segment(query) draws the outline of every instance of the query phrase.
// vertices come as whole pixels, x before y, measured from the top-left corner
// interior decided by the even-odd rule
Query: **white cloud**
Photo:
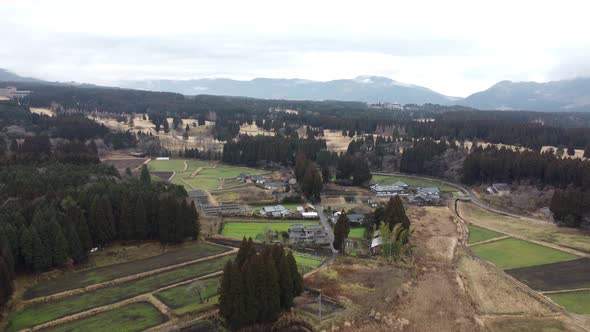
[[[225,77],[245,79],[257,77],[280,77],[324,80],[355,77],[363,74],[387,76],[399,81],[423,85],[445,94],[463,96],[486,88],[500,80],[544,80],[589,74],[586,67],[572,60],[576,54],[590,54],[590,41],[587,36],[590,24],[586,17],[590,5],[585,1],[427,1],[423,0],[403,2],[393,1],[227,1],[64,1],[0,0],[0,65],[21,74],[54,80],[72,80],[106,84],[127,79]]]

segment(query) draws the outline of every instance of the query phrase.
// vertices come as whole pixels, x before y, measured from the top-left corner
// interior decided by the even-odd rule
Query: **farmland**
[[[519,236],[527,239],[554,244],[566,248],[571,248],[586,253],[590,253],[590,242],[588,239],[588,233],[580,230],[563,227],[559,227],[554,224],[533,221],[526,219],[511,217],[490,212],[477,206],[472,203],[458,202],[457,204],[460,215],[472,224],[509,235]]]
[[[30,299],[38,297],[45,296],[112,280],[118,278],[149,271],[203,258],[209,256],[216,255],[228,251],[228,249],[223,247],[207,243],[201,243],[199,242],[153,257],[148,258],[126,263],[118,264],[67,274],[62,277],[42,282],[29,289],[24,295],[24,299]]]
[[[469,231],[469,236],[468,243],[471,243],[470,244],[488,240],[496,238],[503,236],[503,234],[487,229],[473,225],[469,225],[468,227]]]
[[[508,269],[546,264],[576,259],[575,255],[529,242],[522,240],[512,238],[508,238],[492,242],[471,247],[474,253],[483,258],[491,262],[501,269]]]
[[[248,238],[256,239],[259,234],[264,234],[265,230],[267,229],[278,232],[287,231],[291,226],[296,224],[307,225],[318,225],[318,222],[285,221],[287,222],[279,221],[275,222],[226,222],[223,227],[222,234],[224,236],[237,239]]]
[[[365,228],[361,227],[356,227],[358,228],[351,228],[349,233],[348,238],[353,239],[362,239],[364,236]]]
[[[103,288],[93,291],[46,302],[36,303],[26,307],[22,310],[15,313],[10,317],[9,330],[14,331],[33,326],[83,311],[101,306],[118,302],[143,294],[152,292],[166,286],[203,276],[222,270],[225,263],[234,256],[228,255],[223,257],[216,258],[186,266],[140,279],[122,283],[111,287]]]
[[[148,328],[159,325],[167,321],[166,316],[161,313],[153,306],[149,303],[145,302],[138,302],[113,310],[108,311],[89,317],[59,325],[54,327],[42,330],[48,332],[81,332],[85,331],[108,332],[116,330],[119,331],[142,331]]]
[[[188,312],[199,310],[210,307],[216,303],[216,297],[218,290],[220,278],[209,278],[211,279],[197,280],[187,284],[174,287],[154,294],[157,298],[169,307],[176,313],[181,314]]]
[[[574,292],[569,292],[549,294],[548,296],[554,301],[565,308],[569,311],[580,314],[590,314],[590,291],[578,291]]]
[[[148,163],[148,167],[151,172],[174,172],[176,173],[171,182],[183,186],[188,190],[199,189],[210,191],[216,190],[222,188],[223,183],[220,179],[236,178],[240,173],[261,174],[263,171],[256,169],[216,164],[212,164],[204,161],[198,160],[170,159],[171,160],[153,160]]]
[[[535,290],[548,291],[564,290],[590,287],[590,258],[581,258],[574,260],[550,264],[507,270],[506,272]]]
[[[392,184],[399,181],[403,182],[407,184],[412,187],[438,187],[442,191],[457,192],[458,188],[433,180],[431,180],[420,178],[416,178],[408,176],[380,175],[373,175],[371,181],[372,184]]]

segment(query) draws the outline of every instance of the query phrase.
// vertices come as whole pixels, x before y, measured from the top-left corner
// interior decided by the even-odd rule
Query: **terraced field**
[[[10,316],[8,330],[15,331],[41,324],[63,317],[98,307],[122,301],[139,295],[153,292],[163,287],[210,274],[222,270],[226,262],[235,256],[232,255],[220,257],[186,266],[140,279],[127,282],[89,292],[50,301],[32,304]]]
[[[412,187],[438,187],[442,191],[455,192],[459,190],[455,187],[444,184],[437,181],[425,179],[406,176],[400,176],[378,175],[373,175],[371,181],[372,184],[381,184],[385,185],[394,183],[400,181],[405,183]]]
[[[508,269],[532,266],[572,260],[579,258],[575,255],[522,240],[511,238],[500,240],[479,245],[472,246],[471,248],[475,254],[491,262],[501,269]]]
[[[188,312],[194,312],[211,307],[216,304],[220,278],[209,278],[211,279],[198,280],[187,284],[174,287],[154,294],[157,298],[173,310],[177,314],[181,315]]]
[[[156,326],[165,322],[169,319],[159,311],[152,305],[146,302],[133,303],[123,307],[108,311],[89,317],[63,324],[43,330],[45,332],[83,332],[87,331],[100,332],[125,331],[131,332],[142,331],[148,328]]]
[[[230,249],[209,243],[198,242],[179,248],[157,256],[125,263],[118,264],[77,272],[72,272],[61,277],[42,282],[27,290],[23,296],[24,299],[31,299],[54,294],[69,290],[80,288],[95,284],[104,282],[123,277],[166,267],[223,253]]]
[[[488,240],[504,236],[504,234],[480,227],[473,225],[469,225],[468,227],[469,231],[469,235],[468,242],[470,244]]]

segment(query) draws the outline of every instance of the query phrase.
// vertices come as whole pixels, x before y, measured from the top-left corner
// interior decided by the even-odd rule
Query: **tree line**
[[[271,164],[292,165],[295,157],[295,153],[301,151],[308,159],[314,159],[319,151],[326,148],[326,144],[324,140],[314,139],[304,139],[284,136],[280,135],[272,136],[257,136],[241,135],[237,141],[229,141],[223,146],[222,161],[232,164],[239,164],[251,166],[260,166],[266,164]]]
[[[264,247],[261,252],[257,254],[255,247],[251,238],[247,240],[244,237],[236,258],[227,262],[224,268],[219,290],[219,310],[220,314],[234,331],[244,327],[274,322],[279,316],[281,312],[289,310],[294,304],[293,300],[303,292],[303,278],[299,272],[294,256],[289,250],[288,254],[280,244]]]

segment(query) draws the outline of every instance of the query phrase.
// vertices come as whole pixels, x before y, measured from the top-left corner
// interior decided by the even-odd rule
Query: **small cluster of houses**
[[[278,179],[268,175],[262,175],[258,174],[254,175],[247,173],[241,173],[237,178],[240,182],[247,183],[253,183],[265,189],[270,190],[274,192],[285,192],[290,185],[295,185],[296,181],[294,177],[282,176]]]
[[[291,226],[289,230],[289,239],[290,243],[295,245],[300,244],[312,244],[319,245],[328,244],[330,241],[327,233],[324,227],[320,225],[309,225],[307,226],[299,224]]]
[[[15,87],[8,87],[6,88],[0,88],[0,97],[15,98],[22,98],[28,96],[31,92],[32,91],[23,90],[19,90]]]
[[[299,215],[305,219],[318,219],[318,214],[315,208],[312,204],[308,203],[304,203],[302,206],[298,206],[295,211],[287,208],[282,205],[266,206],[259,210],[259,214],[269,217],[287,217],[295,215]]]
[[[348,219],[350,224],[362,225],[366,217],[364,214],[356,213],[350,213],[346,215]],[[333,215],[331,219],[332,223],[336,223],[342,212],[338,211],[333,214]]]
[[[408,197],[411,204],[418,205],[430,205],[437,204],[440,200],[440,189],[436,187],[420,187],[412,188],[404,182],[399,181],[391,185],[376,184],[371,186],[371,190],[376,196],[381,197],[404,196]]]

